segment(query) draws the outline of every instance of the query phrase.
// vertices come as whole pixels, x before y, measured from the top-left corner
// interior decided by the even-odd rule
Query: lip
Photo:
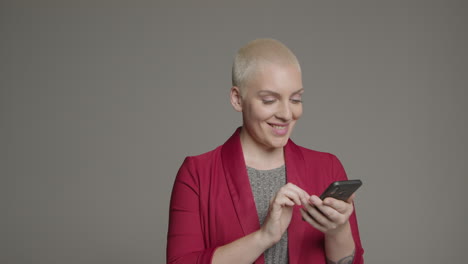
[[[279,136],[283,136],[287,134],[289,130],[289,123],[284,124],[278,123],[268,123],[272,129],[272,130],[274,134]],[[274,126],[284,127],[282,128],[278,128]]]

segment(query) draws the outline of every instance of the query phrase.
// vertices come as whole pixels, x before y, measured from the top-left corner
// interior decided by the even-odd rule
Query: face
[[[284,147],[289,139],[296,122],[302,114],[302,96],[303,90],[301,73],[297,67],[293,65],[286,66],[272,65],[265,65],[247,84],[244,91],[239,92],[233,103],[233,90],[231,90],[231,100],[235,109],[242,112],[243,118],[243,129],[241,133],[241,139],[244,144],[252,144],[269,150]],[[237,107],[235,104],[237,99]]]

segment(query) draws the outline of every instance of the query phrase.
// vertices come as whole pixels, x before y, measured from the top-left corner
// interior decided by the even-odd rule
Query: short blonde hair
[[[282,43],[273,39],[257,39],[250,42],[238,50],[232,66],[232,86],[238,87],[242,90],[255,73],[263,66],[266,64],[285,65],[294,65],[298,67],[299,71],[301,70],[300,65],[296,57],[292,51]]]

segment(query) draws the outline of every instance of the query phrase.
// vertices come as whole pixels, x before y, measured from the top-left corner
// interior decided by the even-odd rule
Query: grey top
[[[282,186],[286,184],[286,178],[285,165],[281,166],[281,167],[269,170],[258,170],[247,166],[247,168],[250,184],[252,189],[260,224],[262,225],[268,213],[269,203],[271,199]],[[281,238],[280,241],[264,252],[265,260],[265,264],[284,264],[288,263],[288,243],[287,230]]]

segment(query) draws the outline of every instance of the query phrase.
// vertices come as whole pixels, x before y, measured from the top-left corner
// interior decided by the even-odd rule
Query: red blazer
[[[209,152],[197,156],[187,157],[180,168],[174,183],[170,205],[169,227],[167,241],[167,263],[210,263],[214,252],[217,247],[224,245],[255,231],[260,228],[259,221],[248,177],[239,136],[240,128],[224,144]],[[347,176],[339,160],[332,154],[314,151],[299,146],[289,140],[284,149],[285,157],[287,182],[295,184],[310,194],[320,195],[330,183],[339,180],[346,180]],[[288,243],[289,263],[326,263],[324,247],[324,234],[303,221],[298,206],[295,206],[291,222],[288,228]],[[356,248],[354,263],[359,264],[363,263],[363,249],[361,245],[355,212],[349,217]],[[263,253],[255,262],[257,264],[264,263]]]

